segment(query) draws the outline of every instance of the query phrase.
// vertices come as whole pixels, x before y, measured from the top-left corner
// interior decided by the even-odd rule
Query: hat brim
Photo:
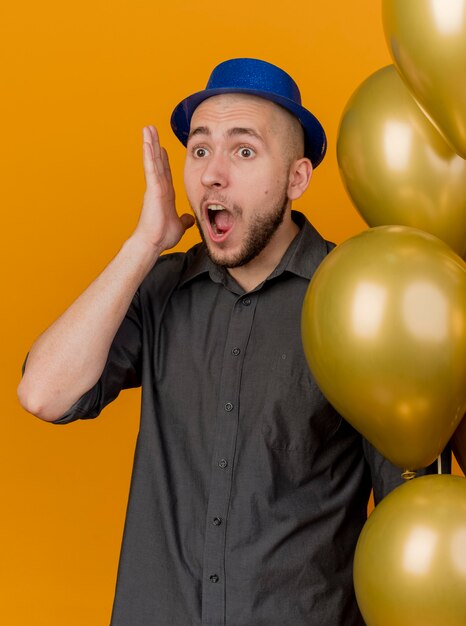
[[[300,122],[304,130],[305,142],[304,156],[309,158],[314,168],[318,166],[325,156],[327,145],[326,136],[322,126],[315,116],[306,109],[292,100],[267,91],[244,88],[214,88],[200,91],[186,98],[175,107],[171,117],[171,126],[175,134],[184,146],[187,145],[192,115],[197,107],[205,100],[213,96],[228,93],[243,93],[257,96],[273,102],[283,107],[293,114]]]

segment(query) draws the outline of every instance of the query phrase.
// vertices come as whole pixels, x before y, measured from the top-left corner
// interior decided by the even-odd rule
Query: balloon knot
[[[401,476],[404,480],[408,481],[411,480],[416,477],[416,471],[406,469],[402,472]]]

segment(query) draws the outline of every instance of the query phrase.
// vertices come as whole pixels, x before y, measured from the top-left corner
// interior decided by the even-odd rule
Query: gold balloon
[[[371,229],[346,241],[330,253],[318,268],[305,296],[302,315],[302,339],[307,360],[319,387],[334,407],[387,458],[401,468],[417,469],[431,464],[444,448],[466,410],[466,263],[440,240],[422,231],[402,226],[384,226]]]
[[[456,459],[460,467],[464,474],[466,474],[466,417],[465,415],[457,428],[451,440],[452,448]]]
[[[386,38],[394,61],[416,99],[459,155],[466,159],[466,0],[383,0],[383,19]]]
[[[466,622],[466,478],[447,475],[431,475],[417,478],[397,488],[384,499],[375,509],[364,526],[356,548],[354,566],[354,582],[357,600],[367,626],[464,626]]]
[[[466,162],[451,149],[418,107],[394,66],[388,66],[376,72],[361,85],[349,101],[343,114],[338,136],[337,153],[342,179],[353,202],[369,226],[399,224],[419,228],[437,236],[447,243],[462,257],[466,252]]]

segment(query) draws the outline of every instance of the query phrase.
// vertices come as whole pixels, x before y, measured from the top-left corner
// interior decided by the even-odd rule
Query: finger
[[[154,157],[159,155],[161,159],[163,157],[162,156],[160,152],[160,142],[159,135],[156,128],[152,124],[148,127],[149,129],[150,136],[151,138],[152,146],[154,150]]]
[[[180,218],[185,230],[186,230],[194,225],[195,221],[193,215],[189,214],[183,214]]]
[[[152,187],[156,186],[157,182],[157,174],[155,168],[154,161],[152,157],[151,147],[148,143],[144,142],[143,147],[143,155],[144,173],[147,187]]]
[[[170,185],[173,185],[171,170],[169,162],[168,154],[165,148],[162,148],[162,161],[164,169],[164,172]]]
[[[163,164],[161,147],[159,138],[157,130],[153,125],[150,125],[149,128],[152,140],[152,144],[154,156],[155,165],[158,175],[162,176],[164,172],[164,168]]]
[[[157,180],[158,176],[156,171],[155,162],[153,151],[152,141],[149,129],[145,128],[143,130],[143,161],[144,171],[146,182],[147,187],[153,187],[157,184]]]
[[[143,130],[143,142],[148,144],[153,159],[154,158],[154,154],[153,147],[152,137],[150,129],[148,127],[144,127]]]
[[[155,127],[150,125],[143,130],[145,139],[150,150],[150,156],[152,163],[146,170],[146,185],[153,187],[158,186],[162,189],[166,188],[165,180],[166,176],[164,168],[162,152],[157,131]]]

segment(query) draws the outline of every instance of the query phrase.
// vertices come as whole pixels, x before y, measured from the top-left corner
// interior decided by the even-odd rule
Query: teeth
[[[207,208],[212,211],[219,211],[224,210],[224,207],[222,205],[214,204],[209,204]]]

